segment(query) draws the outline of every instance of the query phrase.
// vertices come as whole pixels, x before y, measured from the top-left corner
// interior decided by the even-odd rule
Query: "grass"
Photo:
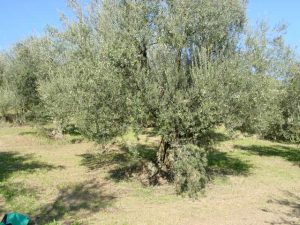
[[[220,175],[249,175],[252,167],[252,165],[249,161],[243,160],[238,157],[231,156],[231,155],[225,152],[215,151],[213,151],[208,154],[208,164],[212,174],[217,176]]]
[[[261,156],[274,156],[283,158],[296,164],[296,165],[300,165],[300,159],[299,148],[287,146],[280,145],[266,146],[257,145],[243,146],[238,146],[238,145],[234,147],[251,153],[254,154]]]
[[[145,186],[138,181],[135,176],[142,167],[140,162],[152,162],[155,158],[159,139],[151,129],[145,131],[137,138],[132,131],[116,140],[115,144],[104,150],[96,148],[94,144],[86,141],[71,127],[66,139],[62,140],[49,139],[42,128],[20,127],[4,127],[0,128],[0,215],[10,211],[16,211],[28,214],[40,224],[56,225],[67,224],[77,225],[82,224],[206,224],[214,225],[225,224],[239,225],[256,224],[299,224],[300,218],[300,170],[299,165],[300,149],[296,146],[261,140],[255,137],[246,137],[240,136],[234,140],[229,138],[223,133],[212,134],[214,147],[209,154],[211,181],[204,194],[197,200],[177,196],[172,185],[166,184],[159,186]],[[71,141],[78,138],[83,141]]]

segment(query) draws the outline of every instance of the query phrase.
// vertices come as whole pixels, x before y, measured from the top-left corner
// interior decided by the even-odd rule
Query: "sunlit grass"
[[[208,187],[198,200],[192,200],[175,194],[173,184],[166,184],[159,186],[146,186],[133,176],[125,177],[118,180],[111,176],[113,171],[121,168],[126,176],[128,167],[142,160],[152,160],[159,143],[159,137],[155,136],[151,130],[145,132],[137,138],[132,129],[111,146],[111,150],[101,153],[96,145],[85,140],[79,143],[73,143],[69,140],[79,136],[69,134],[65,141],[52,139],[42,133],[40,127],[6,127],[0,128],[0,159],[1,163],[0,180],[0,214],[11,211],[26,213],[40,221],[46,222],[50,225],[71,224],[143,224],[144,220],[149,224],[182,224],[183,218],[190,218],[194,222],[201,218],[205,220],[207,213],[211,213],[217,218],[223,218],[225,211],[221,211],[222,204],[225,210],[236,204],[242,204],[245,209],[251,210],[266,207],[269,198],[282,198],[282,190],[296,193],[300,186],[300,168],[297,164],[300,151],[297,146],[277,143],[260,139],[256,137],[237,135],[233,138],[223,130],[217,130],[223,135],[216,135],[217,140],[209,158],[211,177]],[[289,219],[288,215],[281,213],[280,205],[273,205],[279,213],[273,215]],[[267,220],[260,213],[256,219],[261,221]]]

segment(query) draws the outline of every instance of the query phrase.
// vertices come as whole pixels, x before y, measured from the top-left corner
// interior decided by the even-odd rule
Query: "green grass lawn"
[[[137,139],[131,132],[118,139],[106,149],[101,149],[77,135],[69,135],[63,140],[50,140],[41,128],[23,127],[0,127],[0,216],[6,212],[15,211],[27,214],[36,219],[39,224],[108,224],[173,224],[235,225],[266,224],[300,224],[300,151],[299,146],[272,142],[252,137],[241,137],[231,140],[221,133],[215,144],[214,149],[209,155],[211,182],[198,200],[177,196],[172,185],[168,184],[157,186],[146,186],[139,182],[136,176],[137,165],[142,160],[153,160],[160,140],[149,129]]]

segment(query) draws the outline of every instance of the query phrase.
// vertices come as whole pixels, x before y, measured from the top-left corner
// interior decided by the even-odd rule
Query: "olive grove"
[[[44,36],[39,38],[33,37],[16,44],[13,49],[0,55],[0,109],[3,117],[15,114],[19,121],[54,121],[61,133],[67,125],[72,124],[77,127],[81,134],[98,143],[105,143],[127,132],[132,127],[137,133],[146,127],[153,127],[161,138],[156,161],[157,172],[152,176],[163,176],[176,183],[178,192],[188,192],[192,194],[202,189],[207,181],[207,161],[206,156],[210,142],[209,137],[217,126],[224,125],[227,129],[261,135],[265,137],[287,141],[300,142],[300,67],[293,52],[284,42],[283,27],[279,27],[272,32],[264,22],[260,23],[255,30],[251,30],[247,23],[246,12],[247,2],[242,0],[223,0],[219,1],[203,0],[114,0],[92,1],[86,9],[74,0],[69,0],[69,5],[73,10],[74,18],[69,19],[62,15],[63,30],[49,26]]]

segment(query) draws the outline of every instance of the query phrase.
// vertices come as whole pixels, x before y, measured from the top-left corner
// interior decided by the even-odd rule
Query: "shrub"
[[[206,169],[207,171],[207,157],[205,149],[199,147],[195,145],[190,144],[184,145],[180,147],[175,150],[174,164],[173,165],[174,179],[176,187],[176,191],[179,193],[187,193],[191,197],[196,197],[198,192],[206,186],[207,180]]]

